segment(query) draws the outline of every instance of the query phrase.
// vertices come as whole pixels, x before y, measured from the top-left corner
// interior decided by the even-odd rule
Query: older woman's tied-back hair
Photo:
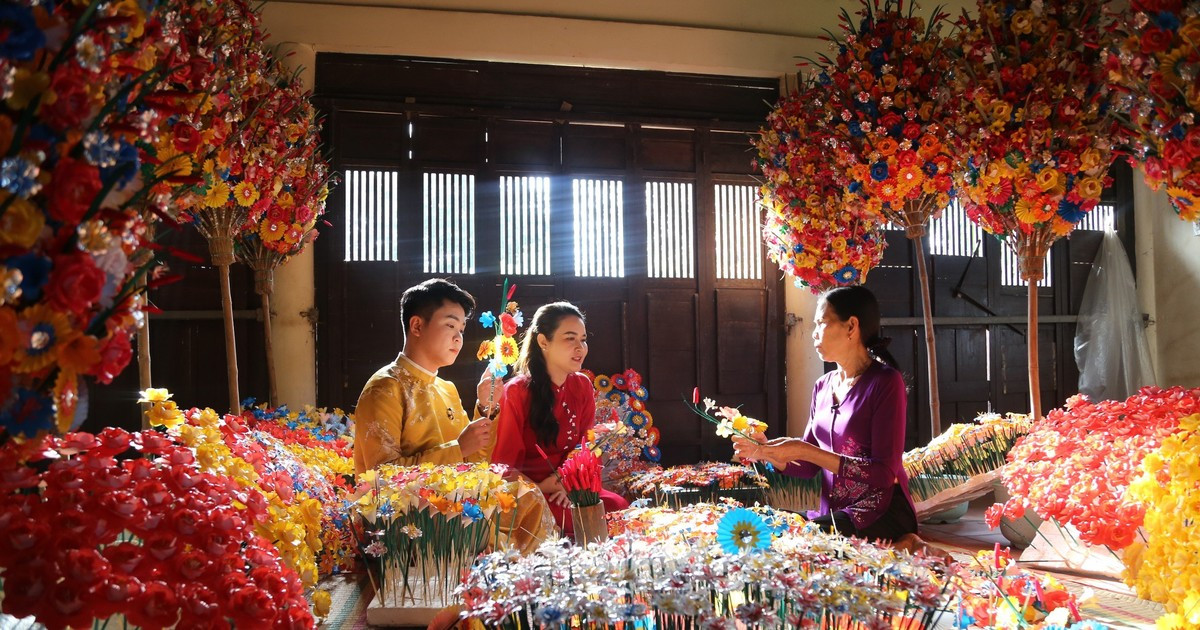
[[[819,297],[841,321],[846,321],[855,316],[858,320],[862,343],[873,357],[895,369],[900,370],[898,363],[887,349],[891,339],[881,336],[880,309],[877,299],[869,289],[859,285],[854,286],[840,287],[825,292]]]
[[[534,314],[531,324],[524,335],[521,351],[516,366],[517,372],[529,375],[530,408],[529,417],[530,425],[540,444],[549,446],[557,443],[559,425],[553,414],[554,394],[547,366],[545,355],[537,341],[538,334],[544,335],[548,340],[552,339],[564,318],[570,316],[585,320],[583,313],[573,304],[566,302],[555,302],[540,307]]]

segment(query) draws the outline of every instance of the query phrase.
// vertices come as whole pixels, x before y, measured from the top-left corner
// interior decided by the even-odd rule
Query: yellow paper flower
[[[497,354],[502,362],[507,365],[515,364],[519,356],[519,348],[514,338],[507,336],[497,337]]]
[[[13,198],[10,193],[5,192],[0,197],[0,201],[7,202],[9,206],[0,220],[0,245],[8,244],[23,248],[31,248],[42,233],[45,223],[45,216],[35,205],[25,199]]]
[[[38,304],[21,311],[18,323],[19,337],[13,370],[20,373],[31,373],[39,371],[57,361],[62,346],[78,333],[72,330],[66,315],[56,311],[44,304]]]
[[[259,198],[260,194],[253,184],[247,181],[243,181],[236,185],[233,191],[236,202],[243,207],[248,207],[254,204]]]
[[[204,205],[209,208],[216,208],[225,206],[229,200],[231,192],[229,186],[223,181],[218,179],[214,181],[204,199]]]
[[[139,396],[138,403],[159,403],[168,401],[173,396],[166,388],[149,388],[139,392]]]

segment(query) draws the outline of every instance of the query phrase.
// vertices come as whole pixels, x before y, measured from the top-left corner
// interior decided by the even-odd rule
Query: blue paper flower
[[[29,60],[37,50],[45,45],[45,36],[42,30],[38,27],[30,7],[17,3],[5,3],[0,6],[0,22],[6,35],[0,43],[0,57],[19,60]]]
[[[765,549],[770,546],[771,536],[761,517],[752,511],[744,508],[737,508],[726,513],[718,523],[717,538],[719,544],[726,553],[735,554]]]
[[[472,501],[468,501],[463,503],[463,508],[462,512],[464,516],[470,519],[472,521],[484,519],[484,513],[477,503]]]
[[[658,462],[661,458],[661,450],[656,446],[648,446],[643,448],[643,455],[646,460],[653,462]]]
[[[32,252],[30,252],[3,261],[3,265],[21,272],[22,278],[19,287],[23,298],[29,302],[37,301],[41,295],[42,288],[47,282],[52,265],[50,259]]]
[[[482,326],[486,328],[494,327],[496,320],[496,318],[491,311],[486,311],[479,314],[479,321]]]
[[[887,161],[880,160],[873,164],[870,169],[870,176],[876,181],[883,181],[887,179],[889,172]]]
[[[834,274],[838,282],[842,284],[851,284],[856,282],[859,277],[859,270],[850,265],[847,265],[839,270]]]

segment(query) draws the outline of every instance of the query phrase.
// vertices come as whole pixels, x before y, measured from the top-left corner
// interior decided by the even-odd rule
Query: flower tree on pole
[[[935,338],[923,240],[930,218],[939,215],[955,196],[954,167],[949,141],[950,131],[943,123],[950,110],[960,105],[946,99],[951,60],[940,33],[948,17],[937,8],[928,22],[914,14],[917,4],[894,0],[863,0],[857,22],[843,11],[841,38],[832,37],[835,56],[821,58],[817,76],[829,93],[825,109],[825,123],[833,134],[835,159],[851,176],[846,198],[863,202],[867,213],[904,228],[913,243],[920,281],[929,377],[931,419],[933,436],[941,433]]]
[[[249,123],[254,142],[243,167],[247,177],[257,181],[264,192],[250,208],[246,224],[234,239],[236,256],[255,271],[255,290],[260,296],[266,348],[270,401],[279,404],[274,362],[270,315],[270,296],[273,292],[273,271],[315,239],[317,219],[323,213],[330,175],[328,165],[319,148],[320,125],[309,95],[302,87],[296,74],[283,73],[282,64],[276,63],[272,80],[278,87],[270,92]]]
[[[1107,55],[1106,66],[1117,94],[1114,100],[1131,146],[1131,159],[1144,173],[1146,183],[1156,190],[1164,187],[1175,210],[1184,221],[1200,221],[1200,127],[1196,127],[1196,113],[1200,107],[1200,17],[1195,2],[1180,3],[1149,0],[1136,0],[1114,23],[1114,45]]]
[[[825,152],[833,143],[821,122],[826,89],[806,81],[797,92],[779,102],[768,116],[766,128],[762,128],[754,144],[759,152],[754,164],[765,176],[761,191],[766,217],[763,235],[769,257],[800,286],[805,286],[815,293],[829,289],[864,282],[867,274],[881,259],[885,244],[877,218],[865,214],[864,205],[856,200],[844,201],[842,196],[849,182]]]
[[[1013,249],[1021,264],[1021,278],[1028,283],[1028,360],[1032,414],[1041,414],[1037,330],[1037,285],[1043,276],[1043,263],[1052,243],[1067,234],[1094,208],[1111,179],[1106,175],[1113,160],[1110,96],[1100,46],[1105,20],[1101,4],[1058,0],[1022,0],[1003,6],[981,0],[977,9],[978,18],[963,17],[954,72],[958,107],[953,122],[960,144],[957,153],[967,159],[960,184],[968,216]]]

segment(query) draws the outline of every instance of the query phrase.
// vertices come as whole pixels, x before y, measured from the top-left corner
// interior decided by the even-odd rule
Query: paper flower
[[[760,517],[752,511],[741,508],[728,511],[717,524],[717,541],[725,552],[730,554],[743,553],[764,549],[770,546],[771,537]]]

